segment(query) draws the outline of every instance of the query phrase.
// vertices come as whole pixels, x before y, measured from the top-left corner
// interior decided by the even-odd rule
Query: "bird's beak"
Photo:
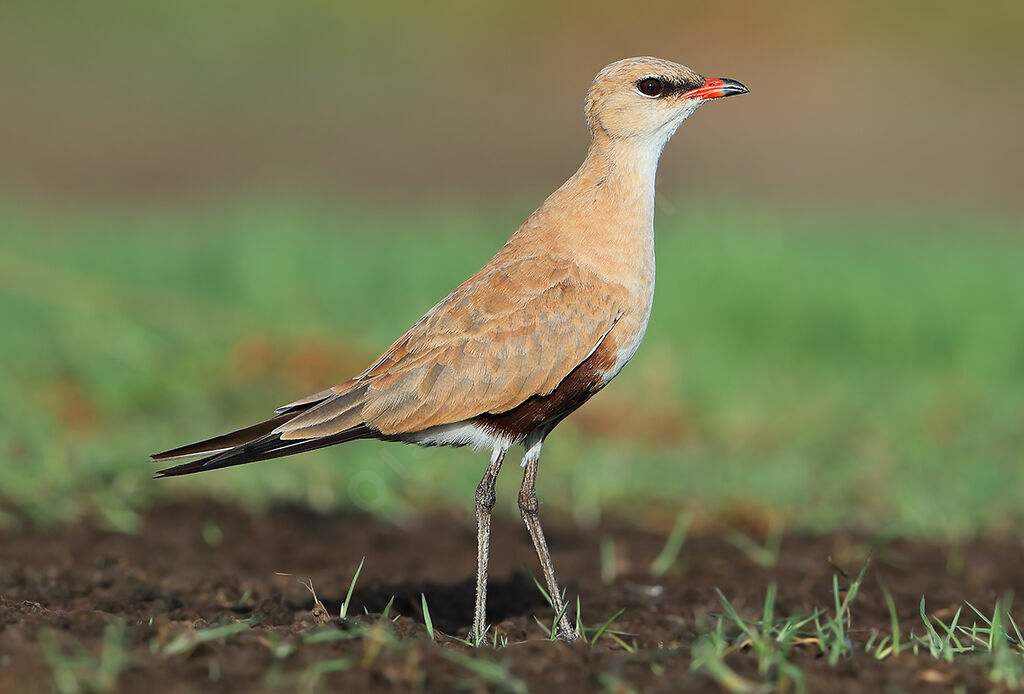
[[[700,87],[683,93],[679,98],[682,99],[698,99],[705,100],[721,98],[729,96],[747,93],[749,90],[741,83],[735,80],[724,78],[707,78],[704,84]]]

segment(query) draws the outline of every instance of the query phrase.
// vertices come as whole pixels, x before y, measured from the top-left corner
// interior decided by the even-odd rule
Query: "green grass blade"
[[[675,562],[682,548],[690,526],[692,522],[692,514],[680,511],[661,551],[651,564],[648,570],[651,576],[657,578],[663,576]]]
[[[616,612],[603,624],[599,627],[590,641],[591,646],[595,645],[602,635],[608,630],[610,626],[624,614],[626,608],[621,608]]]
[[[246,631],[260,622],[260,617],[254,617],[249,619],[181,634],[172,639],[163,649],[162,654],[168,658],[189,652],[199,645],[208,642],[228,637]]]
[[[553,608],[554,606],[553,601],[550,595],[534,574],[530,571],[530,575],[534,583],[537,588],[541,593],[548,605]]]
[[[421,605],[426,629],[429,636],[433,642],[435,639],[435,633],[429,608],[424,593],[421,593]]]
[[[349,609],[355,586],[364,564],[365,558],[363,556],[356,570],[350,583],[346,597],[340,609],[339,618],[343,620],[346,619]]]

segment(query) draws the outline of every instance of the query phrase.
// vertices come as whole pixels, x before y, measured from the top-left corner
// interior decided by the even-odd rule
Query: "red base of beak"
[[[702,86],[696,89],[683,93],[679,98],[695,98],[703,100],[713,99],[746,93],[749,91],[743,84],[735,80],[724,78],[708,78]]]

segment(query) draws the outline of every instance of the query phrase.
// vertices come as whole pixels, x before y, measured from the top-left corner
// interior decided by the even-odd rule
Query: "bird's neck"
[[[663,145],[656,140],[635,138],[612,138],[600,130],[593,136],[586,158],[574,178],[581,179],[577,182],[583,185],[594,184],[596,191],[606,187],[607,201],[612,204],[633,203],[635,212],[645,212],[653,220],[653,205],[656,171]]]
[[[564,257],[589,267],[611,281],[637,285],[637,291],[647,294],[653,292],[654,258],[654,241],[653,232],[655,176],[662,143],[610,137],[601,131],[593,136],[589,151],[581,167],[527,219],[502,251],[521,254],[540,253]]]
[[[576,228],[585,230],[587,245],[599,255],[643,260],[653,264],[653,243],[654,203],[656,170],[662,147],[660,143],[634,139],[612,138],[599,131],[593,138],[587,156],[578,171],[551,197],[569,203],[581,214],[586,215],[587,220]]]

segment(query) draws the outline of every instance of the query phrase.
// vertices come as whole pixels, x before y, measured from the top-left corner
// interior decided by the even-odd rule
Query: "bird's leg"
[[[572,642],[580,635],[570,624],[561,592],[558,586],[550,553],[540,523],[538,515],[539,504],[535,492],[535,485],[542,439],[534,441],[526,441],[526,452],[523,460],[524,476],[518,499],[519,507],[524,521],[530,534],[537,552],[553,608],[558,619],[558,637],[565,642]]]
[[[474,645],[479,646],[486,643],[488,628],[486,622],[486,601],[491,520],[491,513],[496,501],[495,485],[507,448],[496,446],[486,471],[477,488],[476,494],[477,552],[476,597],[473,628],[470,638]]]

